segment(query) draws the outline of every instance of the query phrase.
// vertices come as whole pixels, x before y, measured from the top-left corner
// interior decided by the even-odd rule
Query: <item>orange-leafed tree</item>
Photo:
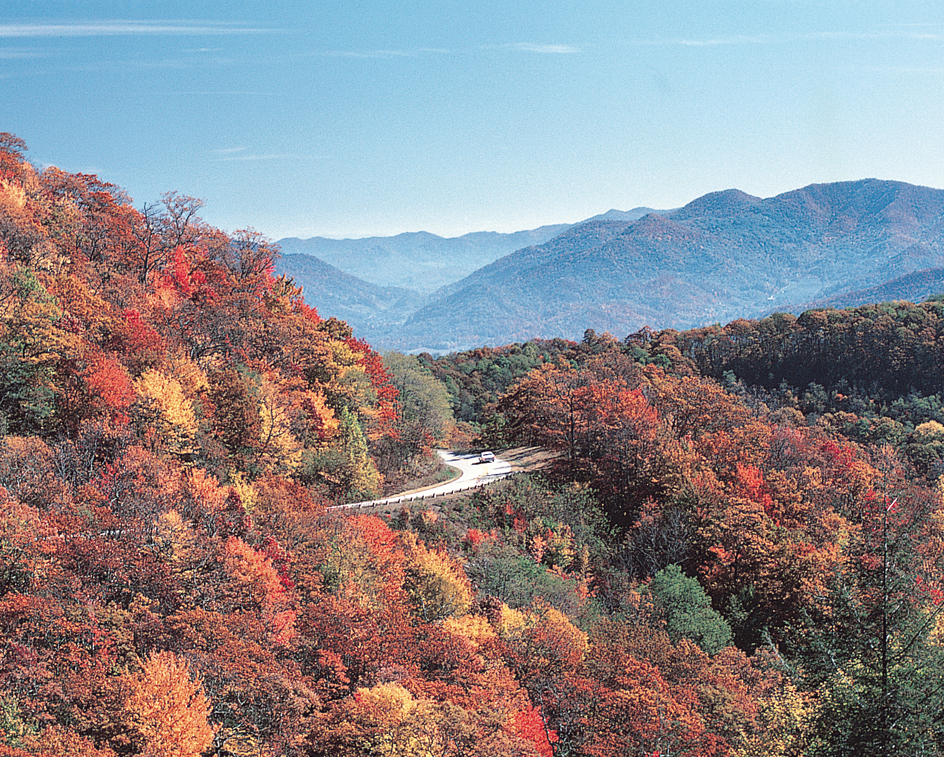
[[[144,662],[140,671],[126,676],[128,691],[125,706],[131,738],[139,752],[156,757],[197,757],[211,745],[214,732],[208,720],[210,705],[204,693],[200,679],[192,675],[188,663],[170,652],[158,652]]]
[[[91,417],[100,416],[114,423],[123,423],[128,421],[128,411],[134,399],[134,389],[127,371],[114,357],[103,354],[91,354],[84,369],[79,373],[85,384],[85,391],[88,404],[88,412]]]
[[[548,728],[545,720],[538,709],[533,706],[529,706],[515,714],[512,718],[512,729],[519,736],[533,743],[539,757],[554,757],[554,748],[558,741],[556,732]]]

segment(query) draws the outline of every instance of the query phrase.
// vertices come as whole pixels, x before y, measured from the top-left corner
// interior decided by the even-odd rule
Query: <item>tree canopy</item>
[[[378,354],[343,322],[312,311],[292,280],[272,276],[278,249],[251,229],[228,234],[200,220],[201,201],[172,193],[138,211],[119,189],[92,176],[32,167],[21,139],[0,134],[0,757],[158,755],[368,755],[558,757],[943,754],[944,507],[938,475],[944,428],[936,386],[937,303],[883,306],[855,315],[824,311],[691,332],[642,332],[622,341],[589,330],[582,342],[535,342],[438,358]],[[453,437],[453,413],[489,446],[538,445],[550,463],[540,475],[515,475],[478,492],[394,512],[329,509],[428,475],[434,446]],[[829,362],[846,349],[884,367]]]

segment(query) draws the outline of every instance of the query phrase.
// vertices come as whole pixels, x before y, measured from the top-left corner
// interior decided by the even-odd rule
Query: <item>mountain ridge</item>
[[[378,286],[345,272],[314,256],[302,254],[283,254],[277,264],[279,273],[291,277],[297,285],[304,288],[306,302],[327,317],[335,317],[356,327],[357,332],[369,340],[375,334],[382,334],[397,326],[426,301],[425,297],[416,291],[392,286]]]
[[[346,273],[378,286],[393,286],[430,294],[442,286],[457,280],[513,250],[546,241],[570,226],[566,223],[509,233],[487,231],[473,232],[457,237],[443,237],[426,231],[406,232],[388,237],[368,237],[356,239],[332,239],[317,236],[305,239],[291,237],[278,240],[278,244],[286,254],[305,254],[316,257]]]
[[[759,316],[770,310],[875,287],[919,270],[944,266],[944,191],[902,183],[867,178],[854,182],[816,184],[762,200],[735,189],[711,193],[665,215],[649,214],[633,222],[597,221],[570,228],[545,244],[516,251],[450,286],[440,298],[417,311],[390,338],[395,347],[408,350],[419,336],[426,345],[439,333],[441,349],[463,348],[486,336],[490,345],[530,338],[577,337],[587,328],[624,335],[646,325],[658,328],[687,328],[735,318]],[[497,326],[501,303],[513,303],[506,328]],[[489,313],[489,300],[497,306]],[[491,322],[482,323],[483,312]]]
[[[932,275],[908,279],[917,272],[944,268],[944,190],[879,179],[810,185],[763,199],[734,188],[708,193],[675,210],[609,211],[577,224],[562,225],[559,233],[505,254],[434,290],[372,293],[343,279],[320,278],[318,293],[306,285],[306,298],[329,315],[336,302],[345,319],[382,348],[448,350],[497,345],[534,338],[578,338],[588,328],[621,336],[643,327],[684,329],[744,317],[758,317],[778,309],[801,313],[805,303],[840,302],[858,292],[876,291],[895,300],[897,293],[926,296],[936,293],[938,278]],[[437,238],[424,232],[414,232],[377,245],[362,260],[396,260],[401,269],[412,266],[429,280],[429,246],[409,259],[390,250],[398,244]],[[558,227],[544,228],[501,237],[507,243],[549,233]],[[372,297],[379,302],[380,313],[369,313]],[[444,241],[461,246],[463,237]],[[446,279],[444,262],[437,273]]]

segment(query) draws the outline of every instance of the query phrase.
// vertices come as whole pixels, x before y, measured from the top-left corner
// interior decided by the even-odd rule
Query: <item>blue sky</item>
[[[874,177],[944,188],[944,8],[938,0],[871,2],[852,0],[653,0],[635,2],[316,0],[312,2],[180,2],[4,0],[0,9],[0,128],[26,140],[33,162],[97,175],[126,189],[139,207],[170,190],[204,199],[204,219],[228,231],[250,227],[268,236],[365,236],[423,229],[447,236],[482,230],[511,231],[580,220],[612,208],[677,207],[709,191],[733,188],[766,197],[813,183]]]

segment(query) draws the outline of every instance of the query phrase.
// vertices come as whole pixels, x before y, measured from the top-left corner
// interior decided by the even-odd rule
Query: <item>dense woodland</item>
[[[278,249],[254,231],[224,233],[199,219],[200,201],[174,194],[137,210],[119,189],[90,176],[32,167],[20,139],[2,134],[0,151],[0,756],[49,755],[347,755],[611,757],[626,755],[934,755],[944,753],[944,513],[938,481],[944,432],[938,381],[944,348],[937,301],[782,316],[689,332],[639,332],[622,341],[588,331],[582,342],[536,342],[445,356],[379,355],[344,323],[315,313],[290,279],[272,276]],[[471,496],[385,517],[328,508],[437,476],[431,447],[474,438],[496,448],[535,444],[556,452],[556,463],[541,476],[521,474]]]

